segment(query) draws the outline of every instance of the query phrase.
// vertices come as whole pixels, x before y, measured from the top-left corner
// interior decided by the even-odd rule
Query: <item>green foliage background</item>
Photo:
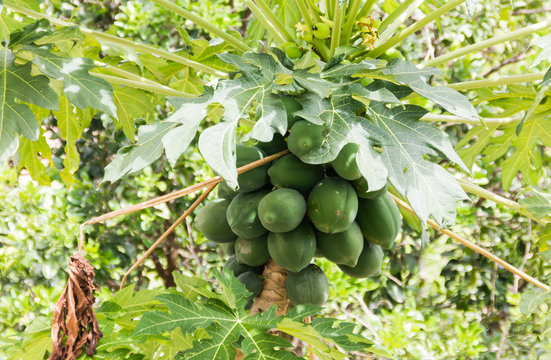
[[[395,358],[426,359],[551,359],[550,321],[547,315],[551,299],[479,255],[437,234],[429,233],[429,245],[422,248],[418,226],[412,221],[404,229],[399,245],[385,260],[382,278],[356,281],[345,276],[334,265],[319,258],[318,263],[328,275],[331,286],[329,303],[323,311],[323,315],[355,322],[365,338],[387,350]],[[43,129],[57,145],[52,154],[52,167],[45,167],[39,185],[19,176],[15,168],[3,167],[0,172],[0,278],[0,359],[26,355],[29,360],[38,354],[29,350],[29,344],[48,344],[42,330],[47,329],[53,307],[66,281],[65,264],[75,248],[79,224],[91,217],[178,189],[212,176],[193,143],[173,169],[164,156],[142,172],[127,176],[119,183],[98,185],[103,176],[105,167],[122,145],[130,145],[135,125],[166,117],[170,106],[148,106],[131,116],[137,120],[129,124],[117,123],[106,116],[90,118],[90,124],[76,146],[80,161],[76,166],[64,162],[71,146],[53,130],[59,123],[50,117]],[[86,255],[96,269],[97,281],[101,288],[98,294],[101,304],[99,319],[117,313],[108,305],[120,300],[112,295],[126,270],[194,199],[191,195],[172,204],[160,206],[87,228]],[[502,206],[473,196],[458,209],[458,218],[454,230],[476,240],[479,244],[545,282],[551,282],[551,257],[543,244],[551,241],[534,223]],[[185,24],[186,33],[178,31],[183,19],[146,1],[122,1],[115,9],[109,1],[85,2],[53,1],[52,13],[71,17],[73,21],[123,37],[168,48],[200,49],[204,40],[189,41],[207,35],[190,24]],[[479,1],[472,18],[460,7],[438,22],[408,38],[396,51],[397,56],[416,62],[424,58],[428,41],[437,56],[443,47],[452,50],[476,43],[497,33],[519,29],[545,19],[546,13],[511,15],[516,10],[545,8],[545,1]],[[141,304],[148,310],[160,305],[153,297],[176,283],[172,270],[187,276],[202,273],[210,274],[224,263],[224,256],[191,228],[191,241],[186,226],[181,226],[172,238],[132,275],[137,287],[152,292],[140,292]],[[496,75],[527,73],[540,50],[536,47],[529,48],[532,38],[523,38],[457,59],[441,78],[451,82],[472,80],[474,74],[485,74],[498,67]],[[549,148],[540,147],[539,168],[533,175],[523,171],[523,178],[512,176],[502,185],[502,167],[489,155],[470,159],[464,138],[472,129],[467,125],[450,127],[443,127],[468,165],[474,164],[472,175],[478,184],[512,198],[521,198],[523,194],[518,192],[522,180],[544,188],[549,186]],[[221,1],[177,1],[222,28],[238,29],[247,15],[241,1]],[[197,94],[201,89],[186,87],[181,77],[156,72],[144,62],[147,71],[180,90]],[[113,47],[104,61],[114,62],[134,56]],[[76,178],[69,188],[63,185],[63,168],[72,167]],[[490,117],[496,107],[505,106],[499,99],[482,105],[484,116]],[[526,99],[535,99],[534,87],[510,87],[507,92],[531,93]],[[133,353],[152,357],[150,343],[141,344]],[[191,341],[176,330],[171,336],[181,344]],[[427,109],[433,105],[420,97],[414,101]],[[490,96],[482,89],[471,93],[471,97]],[[158,102],[140,90],[138,94],[151,103]],[[90,55],[99,52],[95,44],[88,44]],[[550,64],[545,61],[536,66],[542,71]],[[27,333],[27,343],[19,344],[23,332]],[[519,61],[499,67],[506,61],[517,57]],[[119,336],[130,336],[132,330],[124,329]],[[394,1],[385,1],[386,6],[395,6]],[[118,306],[129,305],[121,301]]]

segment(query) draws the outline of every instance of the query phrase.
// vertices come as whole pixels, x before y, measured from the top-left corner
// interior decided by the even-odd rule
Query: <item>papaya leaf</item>
[[[42,130],[38,140],[34,141],[29,140],[24,137],[21,137],[18,153],[19,153],[19,160],[17,166],[18,170],[25,168],[28,170],[33,180],[37,181],[41,185],[50,185],[51,180],[47,173],[47,167],[42,163],[41,159],[47,159],[52,165],[51,154],[51,149],[43,135],[43,131]]]
[[[42,19],[36,21],[33,23],[23,27],[22,29],[11,34],[10,37],[9,47],[12,48],[19,46],[31,44],[37,40],[42,38],[46,36],[50,36],[53,32],[53,31],[48,20]]]
[[[276,323],[275,308],[272,307],[263,313],[250,316],[245,312],[246,299],[250,294],[245,288],[227,269],[223,274],[215,270],[215,276],[218,280],[221,287],[221,296],[201,303],[189,299],[185,296],[177,293],[159,295],[157,299],[166,305],[168,312],[159,311],[149,312],[142,317],[134,332],[134,336],[161,334],[180,327],[184,333],[191,333],[198,329],[205,329],[210,337],[193,342],[193,348],[183,351],[177,359],[235,359],[236,347],[242,351],[247,359],[298,359],[285,349],[290,347],[290,343],[282,337],[268,334],[268,330],[275,328]]]
[[[551,214],[551,194],[542,191],[536,187],[532,186],[531,188],[532,192],[532,196],[522,199],[519,202],[524,209],[530,214],[536,218],[542,218],[550,214]]]
[[[551,292],[545,292],[539,289],[529,289],[523,293],[519,305],[519,309],[522,314],[528,315],[532,314],[539,306],[545,303],[549,303],[551,300]]]
[[[102,79],[93,76],[89,74],[89,70],[96,67],[91,59],[87,58],[65,58],[54,54],[47,50],[40,48],[29,46],[26,48],[34,53],[33,62],[41,72],[50,77],[64,82],[64,93],[73,105],[84,110],[88,107],[105,112],[115,118],[117,117],[117,110],[113,100],[113,88],[109,83]]]
[[[32,76],[30,62],[20,66],[14,64],[15,57],[11,50],[5,49],[0,51],[0,82],[1,86],[0,97],[0,161],[4,161],[16,151],[19,144],[19,138],[20,134],[33,141],[38,139],[39,131],[37,119],[29,107],[16,100],[24,101],[48,109],[57,109],[58,102],[56,93],[50,88],[48,78],[44,76]]]
[[[412,105],[407,105],[391,108],[382,103],[372,103],[368,109],[368,116],[373,120],[379,131],[386,134],[381,153],[375,152],[379,162],[386,166],[390,182],[399,193],[406,198],[419,218],[425,223],[430,215],[441,226],[454,224],[456,214],[455,207],[457,201],[465,199],[466,195],[452,175],[440,166],[428,160],[425,156],[438,157],[443,157],[455,163],[467,171],[463,162],[455,152],[446,134],[433,125],[418,120],[427,113],[425,109]]]
[[[357,72],[356,76],[385,80],[408,86],[415,92],[441,106],[446,110],[455,115],[470,119],[477,119],[478,115],[476,110],[464,95],[457,91],[444,86],[438,86],[434,87],[429,85],[429,81],[432,76],[437,76],[441,74],[440,70],[429,67],[421,69],[417,68],[413,63],[396,58],[390,61],[385,68],[378,69],[366,68]],[[362,63],[356,65],[364,64]]]
[[[113,95],[114,101],[117,108],[117,117],[114,121],[116,128],[122,128],[125,136],[131,140],[134,140],[135,130],[134,119],[154,110],[154,107],[150,97],[146,92],[128,87],[122,87],[114,90]]]

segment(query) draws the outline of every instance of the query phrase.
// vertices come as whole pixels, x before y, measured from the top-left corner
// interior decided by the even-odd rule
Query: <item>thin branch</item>
[[[529,275],[493,254],[468,240],[449,230],[441,228],[437,223],[428,218],[427,223],[436,230],[459,242],[465,246],[482,255],[499,264],[512,273],[517,275],[547,292],[550,292],[550,287]],[[396,203],[401,207],[413,215],[417,216],[410,206],[402,200],[391,194],[390,194]]]
[[[88,220],[80,225],[79,238],[79,253],[81,252],[84,241],[84,233],[83,228],[88,225],[100,223],[116,217],[134,212],[174,200],[186,195],[193,193],[202,189],[218,183],[224,179],[220,176],[217,176],[212,178],[185,188],[170,193],[156,198],[113,211]],[[238,168],[236,173],[241,174],[268,163],[290,152],[289,150],[285,150],[250,163]]]
[[[530,258],[532,254],[530,252],[531,242],[527,241],[525,245],[525,250],[521,263],[519,267],[522,271],[527,261],[529,257]],[[518,286],[520,278],[519,277],[515,275],[514,280],[513,293],[518,293]],[[531,239],[532,237],[532,227],[531,225],[532,223],[530,219],[528,222],[528,238]]]
[[[199,205],[208,195],[216,186],[218,184],[213,184],[205,190],[189,208],[167,229],[155,242],[142,256],[139,260],[135,262],[132,266],[124,275],[122,279],[120,289],[122,290],[128,276],[145,260],[166,237],[170,235],[177,226]]]
[[[522,116],[509,117],[505,118],[491,118],[471,119],[467,119],[459,116],[451,115],[445,115],[427,114],[418,120],[428,122],[441,122],[458,123],[478,125],[491,124],[507,124],[518,123],[522,120]]]
[[[513,57],[504,60],[499,64],[491,68],[489,71],[482,75],[483,79],[487,77],[493,73],[498,71],[499,70],[503,67],[510,64],[518,62],[526,58],[526,52],[524,49],[523,51]]]
[[[169,52],[148,45],[140,44],[130,40],[117,37],[103,32],[92,30],[74,23],[66,22],[34,11],[24,7],[19,6],[8,1],[4,1],[3,6],[11,10],[22,14],[34,19],[46,19],[53,25],[65,27],[78,26],[79,30],[86,36],[93,38],[99,41],[103,41],[107,43],[116,44],[120,46],[134,49],[141,52],[156,55],[163,58],[168,59],[200,71],[222,78],[226,78],[229,76],[226,73],[203,64]]]
[[[275,15],[273,11],[269,7],[265,0],[254,0],[260,9],[266,17],[274,27],[282,36],[286,42],[291,42],[295,41],[293,36]]]
[[[396,9],[381,25],[379,29],[379,38],[376,40],[375,45],[377,47],[384,43],[388,41],[389,39],[404,22],[409,19],[414,12],[421,6],[424,0],[411,0],[407,1],[404,1],[401,6]],[[385,29],[384,25],[387,23],[387,19],[390,22]],[[397,14],[395,18],[391,18],[395,16],[395,12]]]
[[[541,30],[544,30],[551,26],[551,20],[546,20],[523,28],[515,31],[506,33],[471,45],[460,48],[431,60],[425,63],[425,66],[437,66],[458,58],[470,53],[474,52],[505,42],[514,40]]]
[[[531,14],[535,14],[547,12],[551,12],[551,8],[538,8],[536,9],[522,9],[516,10],[511,13],[512,16],[524,15]]]

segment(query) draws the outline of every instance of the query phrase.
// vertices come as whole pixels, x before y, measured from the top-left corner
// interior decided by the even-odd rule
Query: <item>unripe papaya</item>
[[[232,254],[228,259],[223,267],[231,271],[234,275],[236,277],[245,272],[250,271],[254,272],[258,274],[262,273],[263,269],[263,266],[256,267],[252,267],[244,264],[239,263],[236,256]]]
[[[291,152],[300,158],[312,151],[320,148],[324,139],[323,133],[324,127],[320,125],[316,125],[304,120],[299,120],[292,126],[288,140],[288,147]]]
[[[380,275],[383,258],[383,253],[382,248],[378,245],[372,244],[366,241],[364,247],[356,265],[352,267],[344,265],[338,265],[339,268],[348,276],[356,278],[363,278]]]
[[[216,199],[207,203],[199,212],[195,220],[196,228],[209,240],[219,243],[233,242],[237,236],[232,231],[227,221],[226,215],[226,211],[231,201],[224,199]]]
[[[368,189],[368,184],[366,179],[362,177],[359,179],[352,182],[353,187],[354,187],[359,198],[370,199],[374,199],[384,195],[387,192],[389,185],[387,182],[384,187],[378,190],[370,191]]]
[[[267,235],[261,235],[261,236],[249,239],[237,238],[235,245],[235,251],[238,262],[251,266],[260,266],[265,264],[270,258],[267,245]]]
[[[313,34],[316,38],[321,39],[326,39],[330,37],[331,35],[331,29],[329,25],[322,22],[317,22],[313,27]]]
[[[287,149],[287,143],[282,135],[278,133],[273,134],[273,139],[269,142],[257,142],[256,147],[260,149],[266,153],[268,155],[272,155]]]
[[[237,190],[240,193],[253,191],[262,188],[267,182],[267,169],[270,164],[266,164],[239,175],[238,176],[238,184],[239,186]],[[237,145],[236,150],[236,165],[238,168],[250,163],[262,159],[266,154],[258,148],[253,146]]]
[[[338,175],[342,178],[346,180],[355,180],[361,178],[361,173],[357,164],[356,160],[356,156],[358,152],[358,148],[357,144],[352,143],[348,143],[342,148],[337,157],[331,163],[331,164]]]
[[[238,280],[245,285],[246,289],[253,294],[248,298],[252,299],[259,295],[263,287],[263,283],[257,274],[253,272],[248,271],[237,276]]]
[[[326,303],[329,295],[329,288],[328,279],[320,268],[317,265],[311,264],[299,272],[295,273],[288,273],[286,280],[286,285],[287,295],[294,305],[307,304],[311,304],[320,306]]]
[[[265,189],[252,192],[244,193],[239,193],[229,204],[226,215],[228,223],[233,232],[242,238],[248,239],[260,236],[266,233],[267,231],[262,225],[258,216],[258,206],[261,200],[268,192]]]
[[[372,199],[359,199],[358,212],[356,220],[360,227],[365,238],[375,244],[379,245],[385,249],[391,248],[400,230],[401,220],[401,216],[397,205],[388,193],[378,198]]]
[[[337,264],[341,264],[349,266],[355,266],[363,249],[364,243],[364,239],[359,225],[355,222],[353,222],[348,229],[342,232],[331,234],[320,232],[316,233],[318,247],[327,259]]]
[[[316,240],[314,231],[308,223],[304,222],[293,230],[285,233],[276,233],[270,232],[268,236],[268,249],[271,257],[278,265],[287,270],[293,272],[298,272],[307,266],[314,256],[316,249]]]
[[[220,245],[222,249],[223,253],[229,256],[235,255],[235,241],[232,242],[226,243],[224,243],[220,244]]]
[[[279,233],[283,233],[288,232],[296,228],[302,221],[306,212],[306,202],[304,198],[297,190],[284,188],[274,190],[262,198],[258,206],[258,216],[263,227],[272,232]]]
[[[218,184],[217,188],[217,192],[218,198],[222,198],[230,200],[234,198],[238,193],[238,191],[230,188],[225,181],[223,181]]]
[[[282,188],[291,188],[297,190],[306,195],[314,186],[318,182],[324,177],[324,169],[322,165],[313,165],[304,163],[296,156],[292,154],[288,154],[276,160],[268,170],[268,173],[270,181],[275,187]]]
[[[358,199],[352,186],[346,181],[337,177],[328,177],[317,183],[310,193],[308,199],[308,214],[313,224],[319,231],[332,234],[344,231],[351,225],[355,218],[358,210]]]
[[[281,98],[285,108],[287,116],[287,129],[291,129],[291,128],[299,118],[298,117],[294,115],[294,113],[302,109],[302,107],[298,101],[293,97],[284,95],[282,95]]]

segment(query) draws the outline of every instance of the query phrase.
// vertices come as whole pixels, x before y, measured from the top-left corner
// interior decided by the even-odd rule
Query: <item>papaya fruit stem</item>
[[[279,266],[272,259],[265,265],[263,272],[264,279],[263,284],[263,289],[255,300],[250,311],[251,315],[267,310],[271,305],[276,305],[276,316],[287,314],[290,306],[290,301],[287,296],[286,283],[287,271]]]
[[[551,290],[549,286],[512,265],[493,254],[450,230],[441,228],[437,223],[430,219],[426,221],[432,228],[443,233],[452,239],[457,241],[465,246],[495,262],[514,274],[531,283],[547,292]],[[401,207],[415,216],[417,216],[410,206],[399,198],[389,193],[397,205]]]

